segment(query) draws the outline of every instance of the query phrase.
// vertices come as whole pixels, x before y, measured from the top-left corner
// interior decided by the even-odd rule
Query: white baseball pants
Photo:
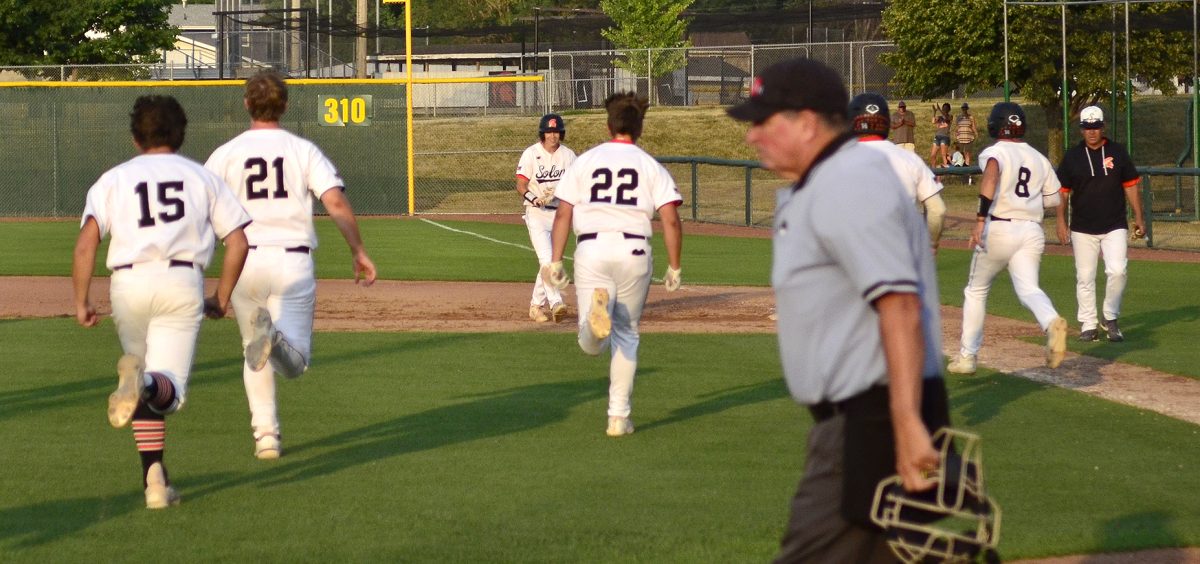
[[[967,285],[964,290],[963,323],[960,353],[975,355],[981,349],[987,297],[993,280],[1000,271],[1007,267],[1015,290],[1020,302],[1034,314],[1044,332],[1058,315],[1048,296],[1039,287],[1040,260],[1044,250],[1045,238],[1042,226],[1039,222],[1021,220],[1001,221],[989,220],[984,232],[985,248],[974,253]]]
[[[268,309],[275,328],[290,345],[290,353],[297,357],[288,362],[292,376],[297,376],[307,368],[310,356],[316,287],[311,254],[298,252],[286,252],[283,247],[259,246],[249,252],[242,272],[231,299],[241,334],[243,350],[253,336],[253,320],[258,307]],[[243,376],[251,417],[251,425],[257,438],[265,434],[279,434],[274,363],[269,361],[261,370],[254,371],[243,361]],[[272,360],[279,360],[279,354],[273,349]]]
[[[118,335],[125,353],[144,357],[146,372],[160,373],[170,379],[175,388],[177,401],[167,412],[174,412],[182,408],[186,400],[188,383],[198,334],[203,314],[203,272],[196,267],[170,266],[168,261],[152,261],[113,271],[110,282],[110,297]]]
[[[1096,307],[1096,280],[1098,257],[1103,256],[1105,269],[1106,285],[1103,303],[1103,314],[1105,319],[1114,320],[1118,318],[1127,281],[1127,229],[1118,229],[1102,235],[1094,235],[1076,232],[1071,232],[1071,237],[1077,277],[1076,293],[1078,306],[1077,317],[1083,331],[1094,330],[1098,327]]]
[[[551,307],[563,301],[559,290],[547,281],[543,280],[541,273],[541,267],[550,264],[552,256],[552,247],[551,232],[556,210],[549,210],[526,205],[524,218],[529,234],[531,243],[534,248],[539,264],[538,274],[535,279],[531,300],[531,305],[541,305],[547,302]]]
[[[581,349],[589,355],[598,355],[607,344],[611,349],[608,415],[626,417],[631,413],[631,398],[637,365],[637,357],[640,338],[638,327],[650,285],[653,261],[649,242],[644,239],[627,239],[621,232],[601,232],[597,238],[577,244],[575,252],[575,279],[579,316],[578,342]],[[587,321],[592,304],[592,292],[598,288],[607,288],[610,297],[608,308],[612,324],[611,335],[605,339],[595,339]]]

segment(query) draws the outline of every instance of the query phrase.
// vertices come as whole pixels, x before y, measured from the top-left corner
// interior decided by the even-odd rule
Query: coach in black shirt
[[[1065,153],[1057,172],[1066,202],[1057,208],[1057,234],[1061,242],[1070,241],[1075,259],[1077,282],[1078,321],[1081,325],[1080,341],[1098,340],[1097,328],[1105,330],[1109,341],[1118,342],[1124,339],[1117,322],[1127,278],[1127,247],[1129,235],[1126,200],[1133,211],[1134,238],[1140,238],[1145,232],[1142,206],[1138,194],[1139,175],[1125,147],[1104,137],[1104,114],[1098,106],[1088,106],[1081,111],[1080,119],[1083,141]],[[1103,256],[1106,279],[1102,323],[1097,319],[1095,283],[1098,256]],[[1069,202],[1071,210],[1069,233],[1065,210]]]

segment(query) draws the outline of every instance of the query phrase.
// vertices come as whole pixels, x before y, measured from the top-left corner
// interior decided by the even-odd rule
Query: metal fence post
[[[692,190],[691,197],[691,202],[692,220],[695,221],[698,217],[698,162],[694,160],[690,163],[691,167],[691,186]]]
[[[752,193],[752,167],[746,165],[745,170],[745,225],[749,227],[752,223],[751,211]]]
[[[1145,233],[1148,248],[1153,248],[1153,233],[1152,192],[1148,175],[1143,175],[1141,182],[1141,187],[1143,215],[1145,223]]]

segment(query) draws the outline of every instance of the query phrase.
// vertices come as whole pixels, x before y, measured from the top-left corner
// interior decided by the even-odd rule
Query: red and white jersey
[[[560,144],[556,151],[549,153],[542,144],[538,142],[525,149],[521,156],[516,169],[516,175],[529,180],[528,188],[538,197],[544,196],[544,188],[555,188],[568,167],[577,159],[576,153],[568,147]],[[533,206],[530,202],[524,201],[526,207]],[[557,201],[551,201],[551,206],[556,205]]]
[[[316,248],[318,242],[312,219],[313,197],[320,198],[326,191],[345,186],[334,166],[315,144],[284,129],[249,129],[216,149],[205,164],[207,168],[223,178],[254,220],[245,231],[250,245]]]
[[[1001,219],[1015,219],[1042,222],[1044,215],[1043,197],[1051,196],[1059,192],[1061,185],[1054,169],[1046,157],[1026,143],[1002,140],[983,150],[979,156],[979,165],[985,170],[990,160],[995,160],[999,168],[1000,175],[997,183],[990,214]]]
[[[91,217],[97,221],[101,237],[112,235],[105,264],[110,268],[149,261],[170,260],[189,261],[206,268],[214,249],[214,236],[223,239],[234,230],[249,223],[250,218],[222,180],[194,161],[176,154],[143,154],[111,169],[102,175],[88,192],[80,227]]]
[[[657,209],[665,205],[682,203],[682,198],[670,173],[650,155],[634,144],[625,142],[612,141],[597,146],[580,156],[561,179],[556,190],[556,197],[573,206],[573,224],[575,233],[621,232],[650,238],[652,234],[651,219]]]
[[[866,147],[882,152],[903,184],[909,196],[917,204],[921,203],[944,190],[942,184],[937,181],[931,170],[922,158],[910,151],[882,138],[875,139],[861,139],[860,143]]]

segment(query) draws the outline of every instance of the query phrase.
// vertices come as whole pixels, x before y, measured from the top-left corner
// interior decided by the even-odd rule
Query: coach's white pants
[[[1095,282],[1097,271],[1098,257],[1103,256],[1106,280],[1105,294],[1103,301],[1103,315],[1106,320],[1116,320],[1120,313],[1123,293],[1127,282],[1127,229],[1118,229],[1103,235],[1093,235],[1076,232],[1071,232],[1071,237],[1077,277],[1077,318],[1081,325],[1081,330],[1094,330],[1098,326]]]
[[[268,309],[275,328],[290,345],[290,350],[279,351],[298,357],[287,361],[293,376],[297,376],[307,368],[310,356],[316,287],[311,254],[287,252],[282,247],[260,246],[249,251],[242,273],[234,290],[231,300],[241,333],[243,350],[253,336],[253,319],[258,307]],[[279,422],[277,412],[274,362],[269,362],[260,370],[254,371],[243,361],[243,376],[251,417],[251,425],[257,437],[266,434],[279,434]],[[280,355],[273,349],[271,360]]]
[[[531,300],[531,305],[540,305],[547,303],[551,306],[562,303],[563,299],[558,289],[548,282],[543,280],[540,267],[550,264],[552,256],[552,249],[551,232],[556,210],[548,210],[535,207],[527,206],[524,218],[529,234],[531,243],[535,251],[539,264],[538,274],[535,279]]]
[[[154,261],[136,264],[131,268],[113,271],[110,281],[110,296],[114,319],[124,353],[144,357],[145,371],[159,373],[170,379],[175,388],[177,402],[170,411],[180,410],[186,401],[188,384],[198,332],[203,314],[203,274],[199,268],[169,267],[167,261]]]
[[[1044,250],[1045,238],[1042,226],[1038,222],[1018,220],[1006,221],[989,221],[984,233],[985,249],[974,253],[967,285],[964,291],[963,322],[960,353],[976,355],[982,346],[984,320],[986,312],[986,301],[993,280],[1000,271],[1007,267],[1015,290],[1020,302],[1034,314],[1043,331],[1047,330],[1050,324],[1058,315],[1049,298],[1039,287],[1040,260]]]
[[[649,241],[642,239],[626,239],[620,232],[603,232],[597,238],[578,244],[574,255],[576,288],[579,316],[578,342],[581,349],[589,355],[598,355],[607,343],[611,349],[608,416],[628,417],[631,411],[631,398],[637,365],[637,357],[640,340],[638,327],[650,284],[653,263]],[[611,335],[605,339],[595,339],[587,321],[591,306],[592,292],[598,288],[606,288],[610,296],[608,308],[612,323]]]

